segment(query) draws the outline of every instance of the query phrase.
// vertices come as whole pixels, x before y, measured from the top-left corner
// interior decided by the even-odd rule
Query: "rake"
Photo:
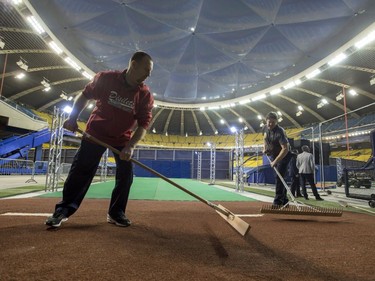
[[[283,184],[294,205],[290,205],[290,201],[283,206],[267,205],[261,207],[261,213],[281,214],[294,215],[322,216],[327,216],[340,217],[343,213],[343,209],[320,207],[314,207],[303,203],[296,200],[287,184],[284,179],[279,172],[275,166],[273,168]],[[270,160],[268,156],[266,157]]]
[[[230,225],[240,234],[244,236],[248,233],[250,229],[250,225],[244,221],[237,215],[232,212],[221,205],[215,204],[203,198],[180,185],[161,174],[140,162],[135,159],[131,158],[130,161],[141,167],[162,179],[181,190],[202,202],[212,208]],[[120,151],[113,147],[101,141],[87,133],[79,129],[77,129],[78,132],[87,138],[100,145],[109,149],[115,153],[120,155]]]

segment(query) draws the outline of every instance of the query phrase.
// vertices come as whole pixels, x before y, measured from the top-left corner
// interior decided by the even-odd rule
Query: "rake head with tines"
[[[296,200],[291,191],[289,187],[280,173],[276,167],[273,167],[274,170],[284,186],[294,205],[290,205],[290,201],[283,206],[272,205],[266,206],[261,207],[261,213],[283,214],[292,215],[299,215],[320,216],[331,216],[338,217],[342,216],[343,210],[341,209],[331,208],[315,207],[307,205]],[[268,158],[270,162],[272,161]]]
[[[344,210],[340,209],[334,208],[314,207],[306,205],[300,206],[302,205],[293,206],[295,205],[291,205],[287,204],[289,205],[281,206],[281,207],[273,205],[268,205],[262,206],[261,211],[261,213],[281,214],[292,215],[296,215],[319,216],[329,216],[338,217],[342,216]]]

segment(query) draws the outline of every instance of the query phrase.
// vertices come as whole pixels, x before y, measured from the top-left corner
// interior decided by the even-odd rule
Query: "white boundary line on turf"
[[[20,213],[12,212],[8,212],[6,213],[0,214],[0,216],[39,216],[37,217],[41,216],[46,217],[53,215],[50,213]]]
[[[225,187],[218,185],[215,184],[214,187],[219,189],[227,191],[233,193],[235,193],[242,196],[254,199],[260,201],[264,202],[271,203],[273,202],[273,198],[270,198],[272,197],[257,194],[248,192],[246,191],[242,192],[238,192],[236,191],[232,188]]]
[[[50,192],[42,191],[38,191],[36,192],[27,193],[13,196],[12,196],[1,198],[0,199],[0,200],[13,199],[22,199],[36,197]],[[57,192],[62,191],[62,188],[59,188],[57,191]]]

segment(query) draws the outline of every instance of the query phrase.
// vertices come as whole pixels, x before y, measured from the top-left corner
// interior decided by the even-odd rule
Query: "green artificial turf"
[[[0,198],[8,197],[17,195],[29,193],[39,191],[45,190],[45,186],[43,185],[34,185],[32,186],[27,186],[12,188],[1,189],[0,192]]]
[[[138,200],[161,200],[184,201],[193,201],[198,200],[185,192],[161,179],[155,178],[147,178],[135,177],[130,194],[129,199]],[[237,193],[223,190],[216,188],[215,186],[189,179],[172,179],[176,183],[195,194],[207,200],[214,201],[256,201],[256,200],[243,196]],[[114,185],[114,181],[108,181],[106,182],[96,183],[91,185],[88,192],[85,197],[88,198],[101,198],[105,199],[110,198]],[[61,192],[52,192],[41,195],[41,197],[61,197]]]

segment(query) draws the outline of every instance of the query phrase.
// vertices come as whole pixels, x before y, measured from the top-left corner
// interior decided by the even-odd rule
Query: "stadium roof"
[[[373,112],[375,75],[375,43],[369,38],[375,34],[375,6],[372,1],[366,0],[175,0],[130,0],[126,1],[104,0],[41,0],[19,1],[1,0],[0,54],[3,97],[41,111],[52,111],[54,106],[61,107],[70,103],[67,99],[80,93],[91,76],[98,71],[125,68],[132,53],[137,50],[144,50],[152,55],[154,62],[154,70],[147,82],[155,96],[154,116],[150,129],[157,133],[192,136],[197,135],[230,134],[230,127],[246,127],[248,132],[260,131],[260,119],[270,111],[279,111],[282,115],[281,126],[286,127],[301,127],[333,118],[344,113],[344,99],[340,99],[340,94],[345,93],[347,111],[357,111],[350,116],[357,118]],[[39,32],[30,25],[30,15],[39,25]],[[52,40],[62,52],[58,55],[49,45]],[[26,75],[24,79],[14,78],[23,70]],[[90,109],[86,109],[82,115],[83,120],[88,117]],[[358,46],[365,40],[371,41],[368,45]],[[76,65],[69,64],[65,58],[70,58]],[[348,93],[355,89],[356,97]],[[46,86],[50,86],[51,90],[45,91]]]

